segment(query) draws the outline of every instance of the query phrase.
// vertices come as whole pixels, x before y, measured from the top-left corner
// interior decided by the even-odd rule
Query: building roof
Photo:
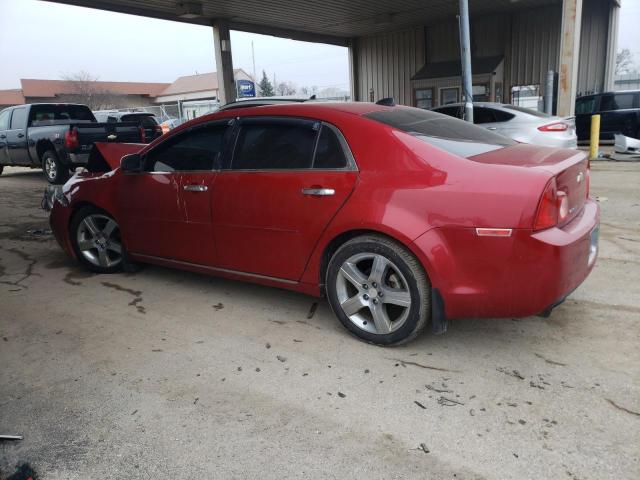
[[[216,72],[211,72],[209,73],[199,74],[179,77],[163,91],[158,95],[161,96],[175,95],[214,90],[218,90],[218,81]],[[248,78],[250,78],[244,70],[240,69],[234,69],[234,77],[237,78],[240,73]]]
[[[73,81],[59,80],[21,79],[22,93],[23,97],[52,97],[63,94],[74,94],[77,90]],[[115,82],[97,81],[92,83],[96,89],[124,95],[140,95],[152,97],[157,96],[171,84],[165,83],[127,82]]]
[[[449,77],[460,76],[462,72],[460,59],[455,61],[450,61],[434,62],[428,63],[417,72],[412,78],[412,80],[418,80]],[[472,74],[486,74],[494,72],[504,57],[502,56],[493,56],[489,57],[480,57],[472,58]]]
[[[0,105],[15,105],[24,104],[25,100],[20,89],[12,89],[10,90],[0,90]]]

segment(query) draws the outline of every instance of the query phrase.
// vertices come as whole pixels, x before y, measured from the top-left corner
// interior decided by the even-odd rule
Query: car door
[[[355,163],[341,134],[334,126],[317,121],[280,117],[255,117],[240,120],[234,150],[229,166],[220,172],[212,197],[213,231],[218,253],[217,266],[230,270],[292,281],[299,280],[315,245],[323,231],[353,190],[357,176]]]
[[[9,163],[7,144],[6,137],[7,139],[7,131],[9,128],[10,112],[12,110],[6,109],[0,112],[0,166],[8,165]]]
[[[588,96],[582,97],[576,100],[575,113],[575,123],[578,140],[588,140],[590,136],[591,116],[598,110],[595,110],[599,107],[600,95],[596,95],[594,96]]]
[[[118,185],[117,199],[121,213],[120,221],[127,248],[134,254],[205,265],[211,265],[215,256],[211,222],[210,198],[221,156],[226,123],[216,123],[195,126],[168,138],[143,156],[144,173],[123,174]]]
[[[26,107],[18,107],[13,109],[10,121],[10,126],[8,131],[6,131],[6,138],[9,160],[10,164],[15,165],[30,165],[30,161],[27,148],[26,123]]]

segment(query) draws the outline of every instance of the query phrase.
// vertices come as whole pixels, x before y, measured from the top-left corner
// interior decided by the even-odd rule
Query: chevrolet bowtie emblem
[[[117,137],[117,135],[113,134],[109,135],[108,135],[107,139],[110,140],[115,140]]]

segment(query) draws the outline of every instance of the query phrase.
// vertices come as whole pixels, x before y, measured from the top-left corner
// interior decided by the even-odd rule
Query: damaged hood
[[[96,142],[91,152],[86,169],[90,172],[104,172],[113,170],[119,167],[121,159],[124,155],[140,152],[147,145],[135,143],[116,143]]]

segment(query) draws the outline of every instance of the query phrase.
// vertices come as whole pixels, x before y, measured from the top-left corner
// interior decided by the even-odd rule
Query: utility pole
[[[252,54],[253,72],[253,77],[254,85],[257,80],[256,77],[255,56],[254,47],[254,43],[252,39],[251,45],[252,49]]]
[[[473,123],[473,102],[472,75],[470,43],[469,15],[468,4],[468,0],[459,0],[459,16],[460,42],[462,69],[462,87],[464,106],[464,119],[469,122]]]

